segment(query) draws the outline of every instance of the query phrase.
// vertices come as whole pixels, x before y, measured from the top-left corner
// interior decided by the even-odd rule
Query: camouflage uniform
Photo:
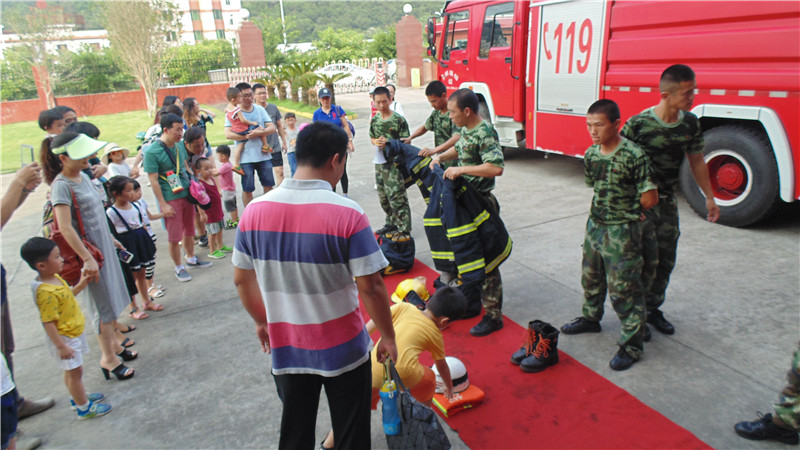
[[[405,188],[404,180],[396,163],[390,162],[383,164],[375,164],[375,177],[380,204],[386,215],[386,224],[393,225],[401,232],[410,233],[411,229],[411,216],[409,203]],[[371,138],[399,139],[410,135],[408,125],[405,119],[397,113],[393,113],[388,119],[383,120],[378,112],[371,120],[369,134]]]
[[[606,290],[621,322],[621,335],[618,342],[633,359],[639,359],[643,350],[645,305],[641,281],[642,259],[642,238],[640,194],[657,188],[652,180],[652,171],[644,152],[629,140],[623,138],[616,150],[611,155],[602,155],[598,144],[587,149],[585,157],[585,181],[587,186],[595,188],[583,246],[582,283],[585,298],[582,310],[585,319],[598,323],[603,318]]]
[[[676,192],[680,167],[685,154],[695,154],[702,153],[704,145],[702,133],[698,119],[693,113],[681,111],[677,122],[670,124],[665,123],[655,115],[654,108],[650,108],[629,119],[621,131],[623,136],[633,141],[642,148],[650,160],[653,170],[654,178],[659,194],[659,204],[645,214],[646,218],[643,230],[644,266],[642,275],[647,311],[657,310],[665,301],[665,294],[671,273],[676,263],[678,237],[680,233]]]
[[[434,145],[437,146],[444,144],[448,140],[455,134],[459,133],[459,129],[451,120],[447,111],[444,112],[434,109],[424,124],[425,129],[434,132]],[[456,165],[457,160],[450,160],[448,161],[442,161],[441,164],[444,169]]]
[[[779,418],[782,422],[796,431],[800,431],[800,343],[798,349],[794,352],[792,360],[792,366],[787,375],[788,384],[781,392],[779,403],[775,405],[775,416]]]
[[[458,153],[458,166],[477,166],[487,162],[504,169],[504,159],[496,132],[486,121],[482,121],[479,125],[471,130],[465,127],[461,128],[459,132],[462,137],[455,143],[455,148]],[[481,289],[482,302],[487,315],[498,320],[502,318],[502,307],[503,293],[502,282],[499,267],[487,274]],[[487,200],[490,205],[495,209],[494,213],[499,214],[499,204],[491,192],[495,186],[495,179],[468,175],[463,175],[464,179],[472,184]]]

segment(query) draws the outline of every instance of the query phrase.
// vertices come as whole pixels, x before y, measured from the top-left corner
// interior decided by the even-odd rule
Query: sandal
[[[136,328],[135,326],[127,324],[122,324],[124,325],[128,328],[124,329],[119,329],[117,330],[124,334],[127,333],[134,331]]]
[[[143,311],[139,311],[135,309],[128,314],[134,319],[139,320],[143,320],[149,318],[149,315]],[[145,309],[147,308],[142,308]]]
[[[236,166],[232,168],[232,171],[236,173],[241,176],[243,176],[246,174],[240,166]]]
[[[128,367],[121,363],[120,365],[109,371],[110,370],[100,367],[106,380],[110,380],[110,373],[112,374],[120,381],[132,378],[134,375],[134,370]]]
[[[132,347],[134,344],[135,346],[135,341],[129,338],[125,338],[120,344],[122,347],[127,348]]]
[[[151,300],[146,302],[145,303],[142,309],[144,310],[155,311],[162,311],[164,310],[164,306],[160,304],[155,303],[151,297]]]
[[[138,356],[138,352],[128,350],[127,348],[124,348],[121,353],[117,354],[122,360],[127,362],[135,360]]]
[[[165,291],[161,288],[154,285],[149,289],[148,290],[148,294],[149,294],[151,298],[159,298],[163,296]]]

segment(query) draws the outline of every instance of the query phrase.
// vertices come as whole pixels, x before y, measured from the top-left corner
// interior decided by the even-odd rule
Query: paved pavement
[[[171,275],[171,263],[162,244],[158,256],[157,281],[167,286],[167,294],[159,300],[167,309],[145,321],[121,320],[139,327],[132,334],[141,357],[129,365],[137,370],[134,379],[122,382],[104,381],[97,364],[99,349],[93,338],[83,380],[89,392],[104,392],[114,409],[108,416],[87,422],[76,422],[68,406],[68,395],[56,366],[43,347],[44,334],[27,285],[35,274],[19,259],[19,245],[37,232],[45,188],[40,188],[20,209],[2,232],[2,259],[9,273],[9,292],[17,349],[14,355],[18,388],[31,399],[50,395],[58,399],[54,409],[20,422],[27,435],[41,437],[48,448],[275,448],[280,419],[280,406],[269,371],[271,360],[260,352],[251,321],[240,305],[231,281],[233,271],[228,259],[215,261],[213,268],[193,272],[194,281],[179,284]],[[607,365],[616,350],[619,323],[610,307],[600,335],[561,337],[560,348],[716,448],[780,448],[780,444],[747,442],[734,434],[733,422],[754,417],[757,410],[768,412],[783,385],[792,352],[800,337],[800,204],[787,207],[768,223],[743,230],[706,223],[681,201],[682,229],[678,260],[663,311],[678,329],[674,337],[654,333],[641,362],[623,374],[611,371]],[[495,191],[514,242],[513,254],[502,267],[505,289],[504,313],[518,324],[539,318],[558,326],[581,314],[580,261],[584,226],[592,193],[583,185],[581,160],[526,151],[508,150],[506,168]],[[336,96],[347,111],[358,112],[355,154],[348,166],[351,197],[365,208],[374,227],[384,225],[373,184],[372,152],[368,143],[369,96],[363,93]],[[423,123],[430,110],[421,89],[404,88],[397,91],[413,129]],[[422,225],[424,203],[414,187],[409,191],[419,260],[432,264]],[[324,399],[318,415],[316,437],[321,440],[330,424]],[[373,446],[385,448],[379,413],[373,413]],[[413,142],[420,146],[432,144],[431,133]],[[449,433],[455,448],[465,447],[453,432]],[[225,231],[225,242],[232,243],[233,231]],[[166,241],[165,231],[159,229],[161,244]],[[152,193],[145,187],[146,198],[152,201]]]

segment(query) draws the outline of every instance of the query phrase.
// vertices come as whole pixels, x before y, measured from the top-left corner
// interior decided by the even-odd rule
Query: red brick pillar
[[[396,24],[397,69],[397,77],[399,85],[405,87],[411,87],[411,68],[422,70],[422,57],[424,50],[422,42],[422,25],[414,16],[406,15]]]
[[[262,31],[253,23],[249,21],[244,21],[240,27],[239,31],[240,61],[240,67],[244,68],[251,67],[262,67],[266,66],[265,59]]]

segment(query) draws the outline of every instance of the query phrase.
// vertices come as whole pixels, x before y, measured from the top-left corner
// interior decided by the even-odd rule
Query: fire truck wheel
[[[726,125],[713,128],[704,133],[705,148],[704,157],[708,168],[712,188],[715,193],[715,200],[721,211],[718,223],[736,227],[742,227],[754,224],[769,217],[780,204],[777,164],[769,143],[764,133],[742,126]],[[695,182],[688,162],[685,158],[680,171],[680,186],[692,209],[702,217],[706,216],[705,198]]]
[[[486,102],[482,99],[481,99],[479,103],[479,105],[478,112],[481,117],[490,124],[492,124],[491,115],[490,116],[490,111]]]

